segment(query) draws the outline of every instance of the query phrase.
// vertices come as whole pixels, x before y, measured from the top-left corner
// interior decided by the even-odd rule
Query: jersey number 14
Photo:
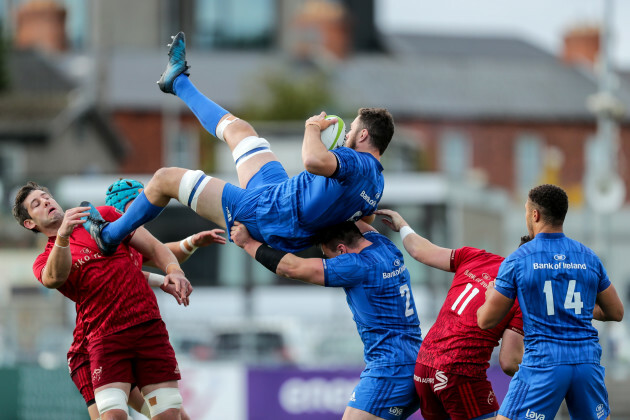
[[[569,280],[564,305],[564,309],[573,309],[577,315],[581,314],[582,307],[584,306],[581,300],[580,292],[575,292],[576,280]],[[545,281],[543,292],[544,292],[546,299],[547,315],[555,315],[554,301],[553,296],[552,284],[550,280]]]

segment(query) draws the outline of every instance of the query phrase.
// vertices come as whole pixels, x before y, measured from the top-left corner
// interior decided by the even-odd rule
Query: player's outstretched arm
[[[45,287],[53,289],[61,287],[67,280],[71,270],[72,262],[72,258],[69,245],[69,238],[76,226],[86,222],[80,218],[88,216],[89,207],[76,207],[65,211],[63,221],[57,232],[57,237],[54,245],[49,255],[45,266],[42,272],[42,283]]]
[[[483,330],[492,328],[499,324],[507,314],[515,301],[512,299],[508,298],[494,289],[494,282],[491,282],[486,292],[486,299],[483,305],[477,310],[477,322],[479,327]]]
[[[521,363],[524,351],[524,344],[523,335],[508,328],[504,331],[501,342],[501,346],[499,354],[499,362],[502,369],[507,375],[512,376],[518,371],[520,362]]]
[[[615,321],[619,322],[623,319],[624,313],[624,309],[623,304],[620,299],[614,286],[611,283],[610,286],[601,292],[597,294],[596,303],[593,313],[593,318],[600,321]]]
[[[165,286],[170,283],[176,287],[177,292],[182,300],[188,297],[193,290],[191,285],[172,252],[164,244],[159,241],[143,227],[139,227],[131,240],[130,245],[135,248],[148,260],[153,260],[166,274],[164,282]]]
[[[415,233],[409,226],[399,213],[392,210],[384,209],[378,209],[375,214],[383,216],[382,222],[391,229],[397,232],[400,232],[403,239],[403,244],[408,253],[416,260],[426,265],[446,271],[451,271],[450,267],[451,249],[440,247],[434,244],[427,239]]]
[[[308,283],[325,286],[323,263],[321,259],[317,258],[302,258],[293,254],[271,248],[252,238],[244,225],[236,221],[230,232],[230,236],[236,245],[242,248],[252,257],[272,272],[285,277],[300,280]]]
[[[328,151],[326,147],[321,140],[321,132],[337,121],[337,118],[325,119],[326,113],[323,112],[310,118],[305,123],[305,131],[302,149],[302,158],[305,169],[312,174],[325,176],[327,177],[333,175],[337,169],[337,158],[333,153]]]
[[[214,243],[222,245],[226,243],[226,239],[220,235],[225,233],[225,231],[221,229],[214,229],[212,230],[202,231],[183,239],[178,242],[170,242],[165,244],[175,256],[179,263],[183,263],[199,248],[205,247]],[[150,260],[145,260],[142,264],[158,268],[160,268]]]

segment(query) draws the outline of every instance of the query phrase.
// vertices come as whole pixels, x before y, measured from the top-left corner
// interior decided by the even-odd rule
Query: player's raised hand
[[[180,269],[175,269],[170,273],[165,276],[163,286],[166,287],[171,284],[175,287],[175,291],[183,302],[193,292],[193,288],[189,281],[185,276],[184,272]]]
[[[252,239],[247,229],[244,225],[239,222],[235,222],[230,231],[230,235],[234,243],[238,246],[244,248],[248,242]]]
[[[186,306],[190,305],[189,304],[189,299],[190,298],[186,297],[182,299],[179,294],[174,284],[163,284],[159,286],[164,292],[169,294],[173,296],[176,300],[178,304]]]
[[[409,224],[400,216],[400,214],[395,211],[387,209],[379,209],[374,212],[374,214],[381,215],[387,217],[382,219],[382,222],[387,226],[393,230],[397,232],[404,226]]]
[[[221,229],[214,229],[200,232],[192,236],[192,244],[196,247],[204,247],[214,243],[219,244],[225,244],[227,239],[220,235],[225,233],[225,231]]]
[[[66,210],[64,214],[62,224],[58,230],[58,234],[64,237],[69,237],[72,233],[76,226],[83,224],[87,221],[80,218],[89,216],[89,207],[76,207]]]
[[[318,125],[321,132],[338,121],[337,118],[326,119],[326,114],[323,110],[321,113],[313,116],[306,120],[305,127],[312,125]]]

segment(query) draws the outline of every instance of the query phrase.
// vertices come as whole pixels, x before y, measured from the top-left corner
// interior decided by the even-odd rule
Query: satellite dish
[[[588,177],[586,183],[585,190],[587,201],[590,207],[598,213],[605,214],[609,214],[619,210],[625,202],[626,190],[625,184],[621,178],[616,174],[601,174],[597,176]]]

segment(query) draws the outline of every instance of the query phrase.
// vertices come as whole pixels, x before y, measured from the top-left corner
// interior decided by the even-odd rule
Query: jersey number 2
[[[583,306],[583,302],[581,300],[580,292],[575,292],[576,280],[569,280],[564,305],[564,309],[572,309],[579,315]],[[545,293],[546,301],[547,315],[551,316],[555,314],[552,285],[550,280],[545,281],[543,292]]]
[[[406,298],[406,307],[405,316],[408,317],[414,314],[414,310],[411,306],[410,298],[411,298],[410,290],[408,285],[406,284],[402,284],[404,285],[400,286],[400,291],[401,297]]]

